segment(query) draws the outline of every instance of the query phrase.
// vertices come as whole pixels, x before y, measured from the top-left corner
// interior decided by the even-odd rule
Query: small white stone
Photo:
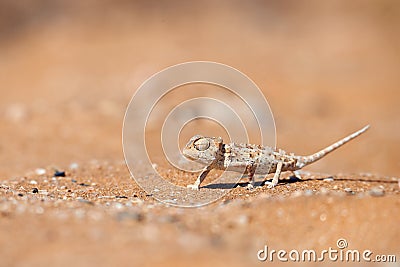
[[[122,204],[117,202],[117,203],[114,204],[114,207],[119,210],[123,208],[125,206]]]
[[[25,107],[23,105],[19,104],[14,104],[7,107],[7,108],[5,112],[5,117],[9,120],[13,122],[20,122],[24,120],[27,116],[27,111]]]
[[[240,215],[239,217],[238,215],[236,222],[237,220],[237,224],[243,226],[243,225],[247,225],[249,222],[249,217],[246,215]]]
[[[39,214],[43,214],[44,213],[44,209],[41,207],[39,206],[35,208],[35,213]]]
[[[376,187],[372,188],[369,192],[370,195],[374,197],[379,197],[384,196],[385,192],[383,188],[379,187]]]
[[[299,197],[302,196],[302,191],[296,191],[292,193],[291,196],[293,198]]]
[[[44,195],[48,195],[49,194],[48,191],[44,190],[38,190],[39,192],[37,193]]]
[[[323,195],[325,195],[329,193],[329,190],[327,188],[323,187],[320,188],[320,193]]]
[[[78,169],[79,166],[78,163],[71,163],[69,167],[71,170],[75,170]]]
[[[284,213],[284,210],[282,208],[278,208],[276,212],[278,217],[283,217]]]
[[[345,188],[344,191],[348,194],[354,194],[353,190],[350,188]]]
[[[310,189],[308,189],[304,191],[304,195],[307,196],[312,196],[313,195],[313,191]]]
[[[76,209],[75,212],[74,211],[76,217],[80,219],[84,218],[85,214],[86,214],[84,210],[82,209]]]
[[[36,185],[37,183],[37,181],[33,180],[32,179],[29,183],[33,185]]]
[[[38,175],[42,175],[46,174],[46,170],[42,168],[37,168],[35,171],[36,174]]]

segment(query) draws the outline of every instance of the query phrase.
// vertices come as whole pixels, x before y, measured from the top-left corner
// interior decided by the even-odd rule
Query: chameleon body
[[[224,144],[222,137],[206,137],[198,135],[192,137],[183,150],[183,155],[187,158],[206,165],[193,185],[188,185],[189,188],[198,190],[201,184],[211,170],[216,169],[243,172],[247,172],[250,182],[247,188],[253,188],[255,183],[254,174],[261,174],[267,175],[273,173],[275,174],[271,182],[267,182],[268,188],[272,188],[278,183],[281,172],[291,171],[298,177],[297,171],[310,164],[317,161],[336,149],[365,132],[370,127],[368,125],[358,131],[311,155],[307,156],[297,156],[292,153],[288,153],[280,149],[277,150],[272,147],[248,144],[238,144],[234,143]]]

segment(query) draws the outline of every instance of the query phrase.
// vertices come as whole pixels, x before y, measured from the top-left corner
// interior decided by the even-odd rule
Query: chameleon
[[[254,174],[259,174],[266,175],[275,173],[271,182],[265,182],[268,188],[273,188],[278,184],[281,172],[290,171],[297,177],[301,178],[298,172],[302,168],[315,162],[324,157],[331,152],[342,146],[351,140],[357,137],[370,128],[369,124],[363,128],[353,133],[331,145],[313,154],[306,156],[298,156],[293,153],[288,153],[281,149],[276,149],[272,147],[259,145],[232,143],[224,144],[222,137],[205,137],[200,135],[196,135],[192,137],[183,149],[183,155],[190,160],[198,162],[205,165],[194,184],[188,185],[187,187],[195,190],[199,190],[201,184],[212,169],[226,170],[239,172],[248,174],[249,180],[248,189],[254,188],[255,182]]]

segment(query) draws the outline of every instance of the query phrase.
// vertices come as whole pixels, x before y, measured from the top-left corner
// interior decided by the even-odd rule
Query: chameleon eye
[[[210,144],[208,140],[204,138],[203,138],[196,140],[194,143],[195,148],[200,151],[202,151],[207,150],[210,146]]]

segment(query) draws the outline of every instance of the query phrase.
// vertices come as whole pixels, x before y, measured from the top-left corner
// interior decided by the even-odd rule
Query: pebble
[[[306,196],[312,196],[313,195],[313,191],[310,189],[306,189],[308,190],[305,190],[303,194]]]
[[[49,194],[47,190],[38,190],[38,194],[39,193],[43,195],[48,195]]]
[[[81,198],[78,197],[76,198],[79,202],[91,205],[95,205],[94,204],[93,202],[88,200],[81,197]]]
[[[355,192],[352,192],[354,191],[350,188],[345,188],[344,191],[349,194],[355,194]]]
[[[330,182],[334,181],[334,178],[332,177],[328,177],[322,180],[325,181]]]
[[[39,192],[38,188],[33,188],[32,191],[32,193],[36,193],[34,194],[38,193],[39,193]]]
[[[373,174],[369,173],[368,173],[361,173],[361,175],[365,177],[370,177],[368,178],[373,177]]]
[[[142,200],[143,199],[137,198],[129,201],[133,204],[141,205],[145,202]]]
[[[0,187],[4,189],[10,189],[10,187],[9,186],[5,184],[1,184]],[[4,181],[3,180],[3,182],[4,182]]]
[[[119,210],[123,208],[124,206],[124,205],[118,202],[117,201],[114,205],[114,208]]]
[[[54,177],[65,177],[66,176],[65,171],[60,171],[56,170],[54,174]]]
[[[83,219],[84,218],[86,214],[85,210],[81,209],[76,209],[74,213],[75,217],[81,219]]]
[[[32,185],[36,185],[37,183],[37,181],[33,180],[32,179],[29,183]]]
[[[241,215],[237,217],[236,223],[239,225],[243,226],[248,224],[249,222],[249,217],[246,215]]]
[[[321,187],[319,191],[321,193],[319,194],[325,195],[329,193],[329,190],[327,188],[323,187]]]
[[[119,212],[116,217],[116,218],[118,221],[127,220],[133,220],[139,222],[143,221],[144,219],[144,215],[138,212]]]
[[[37,168],[35,171],[36,174],[38,175],[42,175],[46,174],[46,170],[42,168]]]
[[[18,104],[13,104],[6,108],[5,113],[5,117],[9,120],[16,123],[18,122],[22,122],[27,116],[27,110],[24,105]]]
[[[39,206],[35,208],[35,213],[38,214],[43,214],[44,213],[44,209],[41,207]]]
[[[292,193],[291,196],[293,198],[294,198],[302,196],[302,192],[300,191],[296,191]]]
[[[69,167],[71,170],[75,170],[79,168],[79,167],[78,163],[71,163],[69,166]]]
[[[372,188],[369,192],[370,195],[374,197],[379,197],[384,196],[385,192],[383,188],[379,187],[376,187]]]

